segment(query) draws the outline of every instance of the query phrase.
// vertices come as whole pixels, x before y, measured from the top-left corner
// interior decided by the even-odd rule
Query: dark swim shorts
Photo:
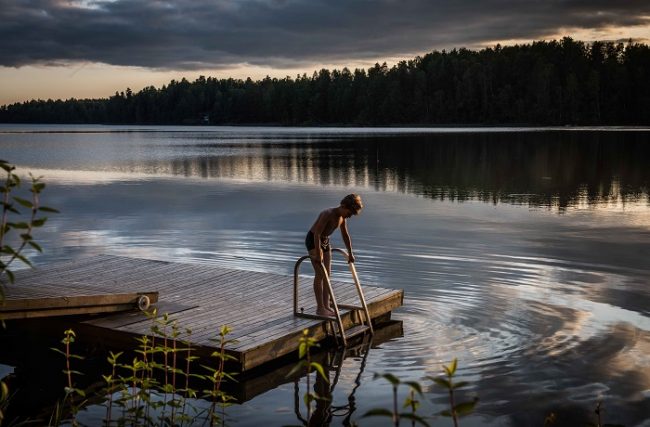
[[[306,246],[308,251],[309,251],[315,248],[314,235],[312,231],[309,231],[306,236],[305,243]],[[325,236],[326,237],[321,237],[321,240],[320,245],[322,250],[325,251],[330,251],[329,237]]]

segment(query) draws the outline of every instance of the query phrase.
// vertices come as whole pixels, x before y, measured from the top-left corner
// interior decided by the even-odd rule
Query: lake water
[[[606,422],[650,427],[650,130],[614,128],[506,129],[318,129],[195,127],[45,126],[1,125],[0,130],[0,157],[17,165],[20,171],[43,175],[48,185],[42,203],[60,209],[36,235],[45,253],[29,255],[37,265],[94,254],[112,254],[291,274],[295,259],[302,255],[304,235],[321,209],[335,205],[351,191],[363,195],[365,211],[348,221],[361,280],[406,291],[405,305],[393,315],[404,322],[404,334],[369,351],[356,395],[355,419],[363,425],[376,425],[376,421],[359,417],[371,407],[388,406],[392,395],[387,382],[372,379],[375,372],[391,372],[402,378],[427,384],[420,413],[429,415],[445,408],[446,395],[424,377],[441,373],[441,365],[457,356],[460,376],[471,383],[467,393],[481,397],[477,410],[461,425],[540,426],[550,412],[558,413],[562,425],[577,425],[575,420],[593,420],[596,403],[603,401]],[[293,384],[289,382],[228,410],[232,425],[296,425]],[[333,397],[335,405],[347,402],[363,360],[348,358]],[[452,425],[448,419],[437,419],[433,425]],[[340,235],[335,233],[334,244],[342,247]]]

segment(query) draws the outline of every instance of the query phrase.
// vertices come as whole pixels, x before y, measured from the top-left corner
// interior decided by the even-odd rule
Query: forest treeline
[[[365,69],[320,70],[311,76],[304,74],[295,78],[233,79],[199,78],[192,82],[183,79],[158,88],[149,86],[134,94],[130,89],[102,99],[34,100],[0,107],[0,122],[13,123],[197,124],[362,125],[496,124],[581,125],[650,125],[650,46],[641,43],[583,42],[565,38],[558,41],[543,41],[504,47],[499,45],[478,51],[463,49],[435,51],[389,67],[384,63]]]

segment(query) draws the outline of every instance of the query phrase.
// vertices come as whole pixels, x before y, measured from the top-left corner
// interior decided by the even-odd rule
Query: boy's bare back
[[[314,234],[319,234],[322,236],[329,236],[346,220],[343,216],[339,211],[338,207],[334,208],[329,208],[322,211],[317,218],[315,222],[310,229]]]

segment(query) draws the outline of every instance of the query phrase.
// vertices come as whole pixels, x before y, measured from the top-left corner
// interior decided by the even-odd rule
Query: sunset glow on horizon
[[[129,0],[88,0],[78,1],[40,0],[32,4],[5,3],[0,10],[0,105],[37,99],[105,98],[129,88],[136,92],[147,86],[159,87],[183,78],[192,81],[201,76],[221,78],[251,79],[295,77],[322,69],[365,68],[384,61],[389,65],[437,50],[460,48],[479,49],[495,46],[528,43],[538,40],[558,40],[567,37],[586,42],[606,41],[647,43],[650,38],[650,6],[631,1],[587,4],[571,1],[560,4],[528,4],[438,0],[433,2],[410,0],[402,4],[382,0],[372,4],[310,1],[243,1],[236,4],[220,1],[193,1],[133,2]]]

